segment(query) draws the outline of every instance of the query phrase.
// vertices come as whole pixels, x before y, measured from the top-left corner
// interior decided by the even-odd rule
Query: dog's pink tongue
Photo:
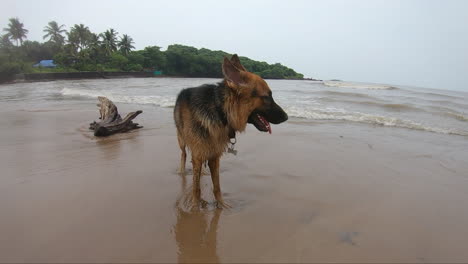
[[[270,123],[263,117],[261,115],[260,118],[262,122],[268,130],[269,134],[273,133],[272,132]]]

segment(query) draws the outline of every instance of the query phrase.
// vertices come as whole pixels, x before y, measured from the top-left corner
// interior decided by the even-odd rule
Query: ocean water
[[[331,81],[320,82],[314,81],[280,80],[267,80],[276,101],[290,115],[290,122],[299,122],[303,124],[322,122],[348,122],[415,130],[436,133],[464,136],[468,136],[468,93],[462,92],[390,85]],[[160,108],[173,108],[178,92],[183,88],[192,87],[207,83],[217,83],[220,79],[188,78],[130,78],[127,79],[73,80],[0,85],[0,103],[4,105],[19,109],[33,106],[42,107],[84,102],[97,103],[96,96],[105,96],[119,104],[132,104]]]

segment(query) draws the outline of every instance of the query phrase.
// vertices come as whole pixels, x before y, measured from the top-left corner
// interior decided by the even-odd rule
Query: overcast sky
[[[468,1],[391,0],[296,1],[292,0],[272,1],[202,1],[177,1],[173,0],[157,1],[152,0],[124,1],[82,0],[78,1],[52,0],[0,0],[0,28],[6,27],[9,17],[18,17],[29,31],[28,39],[42,41],[43,29],[49,21],[54,20],[68,28],[75,24],[83,23],[97,33],[113,28],[122,34],[127,34],[133,37],[137,50],[153,44],[164,48],[171,44],[184,44],[199,48],[203,47],[214,50],[222,50],[270,63],[279,62],[303,74],[307,77],[408,85],[444,89],[468,90]]]

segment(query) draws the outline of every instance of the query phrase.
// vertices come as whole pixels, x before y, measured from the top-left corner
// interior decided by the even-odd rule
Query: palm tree
[[[118,32],[111,28],[100,35],[102,37],[103,41],[102,40],[103,45],[106,55],[110,55],[115,51],[117,50],[117,36]]]
[[[6,55],[9,61],[11,62],[14,55],[12,51],[12,50],[14,46],[9,37],[7,34],[3,34],[5,35],[0,36],[0,54],[2,53]],[[1,65],[0,67],[1,69]]]
[[[54,42],[59,45],[62,45],[64,42],[64,36],[62,36],[62,34],[68,32],[64,29],[61,28],[65,27],[65,25],[61,25],[59,26],[56,21],[52,21],[47,24],[49,25],[45,27],[43,31],[43,32],[47,33],[43,36],[43,39],[49,38],[49,41]]]
[[[80,40],[78,34],[75,30],[71,29],[70,32],[67,33],[68,40],[68,45],[65,45],[71,47],[71,49],[75,52],[77,52],[79,48],[80,44]]]
[[[88,27],[82,24],[77,25],[76,23],[70,30],[68,34],[68,39],[69,43],[76,47],[80,51],[88,47],[89,44],[91,40],[92,34]]]
[[[100,39],[100,36],[94,33],[92,33],[90,39],[89,44],[89,48],[94,52],[100,51],[99,50],[100,48],[102,43]]]
[[[88,48],[90,52],[90,55],[93,59],[96,64],[99,59],[100,59],[100,55],[102,50],[102,46],[101,45],[102,43],[99,35],[92,33],[89,44]]]
[[[132,44],[134,43],[132,38],[129,36],[125,34],[121,37],[121,39],[119,43],[118,43],[120,51],[126,56],[128,55],[131,50],[135,48]]]
[[[3,29],[3,31],[6,31],[9,38],[15,40],[18,47],[18,40],[20,45],[22,45],[24,37],[25,38],[27,38],[26,35],[29,31],[26,29],[24,29],[24,25],[20,22],[18,18],[10,18],[9,21],[8,27]]]
[[[14,45],[11,42],[9,37],[8,34],[5,34],[0,37],[0,49],[8,49],[12,47]]]

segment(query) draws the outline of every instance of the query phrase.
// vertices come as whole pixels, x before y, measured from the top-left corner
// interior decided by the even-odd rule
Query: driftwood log
[[[130,130],[141,128],[138,123],[134,123],[131,121],[143,112],[140,110],[128,114],[122,119],[119,113],[117,108],[112,101],[105,97],[99,96],[98,98],[99,102],[97,105],[99,108],[100,117],[101,121],[97,122],[90,123],[90,129],[94,131],[94,136],[100,137],[104,136],[108,136],[117,133],[126,132]]]

